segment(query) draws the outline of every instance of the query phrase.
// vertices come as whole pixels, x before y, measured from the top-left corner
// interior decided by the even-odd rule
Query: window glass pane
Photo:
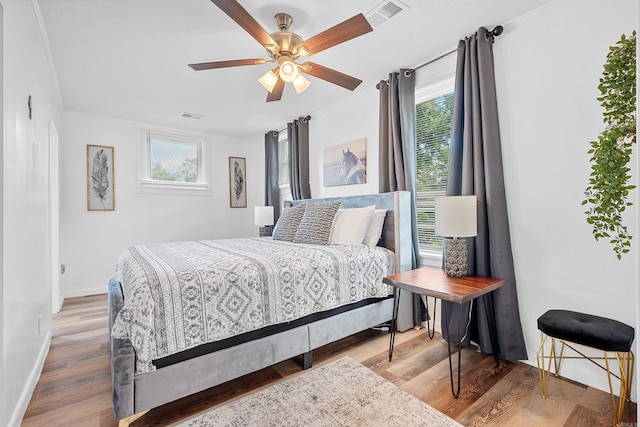
[[[435,236],[435,197],[445,196],[448,167],[449,145],[450,140],[453,103],[453,92],[416,104],[416,150],[417,158],[416,181],[416,194],[418,233],[421,251],[441,253],[443,241],[442,237]]]
[[[198,180],[198,142],[181,142],[166,140],[151,136],[149,142],[150,176],[151,180],[196,183]]]
[[[279,152],[278,156],[279,160],[279,184],[282,185],[289,184],[289,153],[288,140],[284,139],[279,141]]]

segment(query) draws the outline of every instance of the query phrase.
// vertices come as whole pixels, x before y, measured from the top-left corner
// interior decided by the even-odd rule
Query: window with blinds
[[[278,144],[279,150],[278,156],[279,162],[279,186],[288,186],[290,177],[289,169],[290,165],[289,154],[288,140],[286,136],[284,137],[281,136],[279,140]],[[281,131],[281,135],[284,133]]]
[[[280,198],[280,210],[284,209],[288,202],[293,199],[290,187],[290,158],[287,132],[280,132],[279,143],[279,150],[278,154],[279,162],[279,176]]]
[[[450,143],[453,103],[453,91],[416,103],[416,151],[417,155],[416,174],[416,197],[418,234],[421,252],[442,253],[443,238],[435,235],[435,197],[445,196],[448,169],[449,141]]]

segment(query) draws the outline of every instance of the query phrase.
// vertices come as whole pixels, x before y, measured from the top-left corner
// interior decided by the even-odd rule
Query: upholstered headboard
[[[354,208],[375,205],[377,209],[386,209],[387,213],[381,239],[379,245],[394,251],[396,259],[396,266],[399,271],[406,271],[411,269],[411,223],[410,217],[411,213],[410,192],[404,191],[386,193],[340,197],[294,200],[291,205],[297,205],[303,203],[327,203],[341,201],[341,208]]]

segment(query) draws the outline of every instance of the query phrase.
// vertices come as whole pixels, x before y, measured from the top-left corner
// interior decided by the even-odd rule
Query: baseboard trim
[[[9,426],[19,427],[23,418],[39,379],[51,344],[52,332],[48,330],[44,339],[34,366],[29,375],[28,380],[24,387],[13,412],[9,420]]]
[[[77,297],[88,296],[92,295],[107,294],[107,288],[105,285],[104,287],[92,288],[83,289],[70,291],[64,291],[64,298]]]

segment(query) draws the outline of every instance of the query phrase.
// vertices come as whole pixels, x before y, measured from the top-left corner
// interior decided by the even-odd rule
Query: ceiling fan
[[[309,56],[372,31],[372,27],[361,13],[306,40],[288,30],[293,20],[287,13],[277,13],[274,18],[280,30],[270,34],[235,0],[210,0],[262,45],[266,49],[270,59],[257,58],[189,64],[196,71],[220,68],[271,63],[278,65],[263,75],[258,81],[269,91],[267,102],[280,100],[286,83],[290,81],[299,95],[311,84],[302,74],[313,76],[353,91],[363,81],[313,62],[296,63],[299,58]]]

